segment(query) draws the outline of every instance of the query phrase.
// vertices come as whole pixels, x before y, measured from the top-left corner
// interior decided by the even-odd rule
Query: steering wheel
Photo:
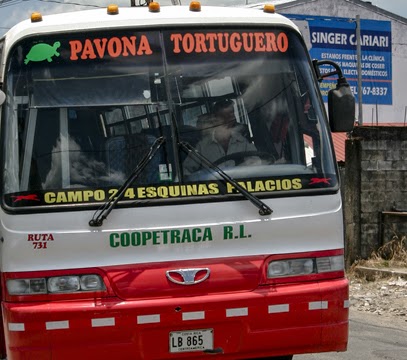
[[[240,165],[244,162],[246,158],[251,157],[257,157],[263,160],[267,161],[271,164],[275,162],[275,157],[269,153],[261,151],[247,151],[245,152],[238,152],[226,155],[220,158],[213,162],[216,166],[217,166],[231,160],[235,161],[235,166],[239,166]]]

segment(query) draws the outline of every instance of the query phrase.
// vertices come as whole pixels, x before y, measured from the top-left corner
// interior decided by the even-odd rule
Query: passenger
[[[248,141],[248,139],[242,135],[241,128],[237,122],[234,113],[233,101],[229,100],[222,100],[214,105],[214,114],[207,120],[212,130],[207,132],[201,141],[196,146],[197,151],[212,162],[216,162],[229,155],[237,153],[252,152],[257,150],[254,144]],[[197,160],[194,156],[189,155],[184,162],[184,170],[186,174],[190,174],[199,170],[203,167],[202,163]],[[244,165],[251,164],[255,161],[259,161],[257,157],[248,156],[246,159],[243,154],[240,158]],[[236,160],[225,160],[218,163],[223,167],[236,166]]]

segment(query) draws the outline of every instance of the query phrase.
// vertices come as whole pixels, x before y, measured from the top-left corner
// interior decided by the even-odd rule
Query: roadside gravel
[[[396,277],[390,277],[380,278],[382,277],[369,278],[370,282],[365,278],[361,277],[354,275],[349,276],[350,288],[350,296],[351,308],[361,312],[366,312],[378,315],[384,317],[396,317],[405,322],[407,328],[407,279]]]

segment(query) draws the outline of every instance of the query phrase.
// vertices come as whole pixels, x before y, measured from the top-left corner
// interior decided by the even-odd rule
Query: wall
[[[407,235],[407,216],[401,216],[403,212],[397,210],[405,210],[403,215],[407,215],[407,160],[407,127],[355,127],[350,140],[346,140],[346,170],[343,178],[345,219],[345,236],[347,260],[347,266],[351,265],[356,259],[369,257],[373,250],[377,250],[383,243],[392,240],[394,234]],[[383,212],[390,212],[395,214],[383,214]]]

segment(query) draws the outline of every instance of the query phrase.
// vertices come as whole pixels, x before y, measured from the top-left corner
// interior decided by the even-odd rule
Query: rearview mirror
[[[328,60],[319,61],[314,59],[313,64],[318,80],[321,81],[326,77],[337,75],[338,77],[336,88],[328,91],[328,103],[329,123],[332,132],[349,132],[353,129],[355,118],[355,99],[345,77],[344,77],[340,68],[335,62]],[[319,67],[322,65],[331,65],[336,69],[332,72],[321,74]]]
[[[341,78],[343,79],[338,79],[338,83],[335,89],[331,89],[328,93],[328,105],[329,119],[330,127],[332,132],[348,132],[352,131],[354,125],[355,113],[355,99],[350,88],[350,87],[345,78]]]
[[[0,106],[3,104],[6,98],[6,97],[5,93],[1,90],[0,91]]]

